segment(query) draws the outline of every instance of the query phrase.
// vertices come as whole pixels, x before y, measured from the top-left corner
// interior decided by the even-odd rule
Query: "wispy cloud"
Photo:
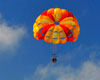
[[[6,21],[3,20],[5,19],[2,19],[2,15],[0,13],[0,51],[4,51],[11,50],[15,49],[20,43],[20,42],[23,38],[25,35],[26,33],[27,35],[26,29],[23,27],[17,25],[13,25],[13,22],[10,26]]]
[[[37,69],[31,78],[25,78],[25,80],[100,80],[100,65],[98,64],[96,64],[92,62],[87,62],[83,63],[83,64],[80,68],[76,69],[75,69],[70,66],[58,66],[48,65],[44,67],[41,66],[37,68]]]
[[[0,20],[2,17],[1,12],[0,14]]]
[[[98,61],[100,57],[100,46],[94,45],[89,45],[91,46],[87,45],[81,45],[77,48],[71,49],[70,50],[65,53],[67,54],[62,55],[64,54],[59,55],[59,62],[63,63],[64,62],[66,61],[67,63],[74,62],[74,61],[79,59],[78,63],[79,61],[81,63],[89,60],[90,61],[94,61],[92,62],[97,61]]]
[[[100,80],[100,65],[99,61],[95,61],[97,62],[93,61],[96,59],[96,55],[98,55],[97,53],[99,53],[100,49],[100,47],[98,46],[81,46],[83,45],[80,46],[71,52],[71,53],[78,54],[79,51],[82,52],[79,57],[84,56],[84,54],[88,54],[88,58],[89,58],[87,61],[81,62],[83,63],[76,68],[70,65],[61,65],[63,64],[56,65],[49,63],[48,65],[44,66],[38,66],[34,73],[33,73],[31,77],[26,78],[26,76],[24,80]],[[74,56],[73,55],[71,59],[71,56],[70,55],[71,60],[73,58],[76,59],[73,57],[76,57],[74,54]],[[64,59],[63,63],[66,62],[66,59]],[[91,54],[93,57],[91,57],[90,59]],[[92,53],[95,52],[96,52],[96,53]],[[85,53],[86,52],[88,53]]]

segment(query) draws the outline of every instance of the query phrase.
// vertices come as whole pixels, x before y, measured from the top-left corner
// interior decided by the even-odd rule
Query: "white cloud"
[[[24,35],[25,37],[26,32],[25,28],[20,26],[15,25],[11,24],[13,25],[10,25],[2,19],[1,13],[0,15],[1,16],[0,19],[1,17],[0,22],[0,51],[12,50],[16,48],[20,43],[21,39],[23,39]]]
[[[98,59],[97,58],[99,52],[100,54],[100,47],[98,46],[83,46],[81,45],[80,47],[76,48],[72,51],[70,51],[70,54],[64,56],[63,54],[62,60],[64,57],[63,63],[59,62],[58,63],[60,64],[55,64],[57,65],[53,64],[49,63],[49,64],[45,66],[41,66],[41,65],[37,67],[33,74],[32,73],[31,77],[25,77],[25,79],[23,80],[100,80],[100,65],[99,61],[98,61],[100,58]],[[70,62],[72,58],[74,61],[76,56],[77,58],[80,57],[84,59],[84,53],[86,57],[87,54],[88,56],[88,60],[86,60],[82,62],[80,62],[82,63],[77,66],[79,67],[73,67],[73,66],[69,64],[70,65],[66,64],[68,65],[64,64],[65,63],[69,61],[67,60],[69,59]],[[68,56],[70,56],[70,58],[67,57]],[[77,55],[72,55],[75,54]],[[68,59],[67,59],[65,58],[69,58]],[[96,62],[95,60],[96,58]],[[63,64],[65,65],[62,65]]]
[[[44,67],[41,66],[37,68],[35,72],[31,78],[26,78],[23,80],[100,80],[100,67],[99,63],[98,65],[92,62],[86,62],[78,69],[76,69],[69,66],[54,66],[50,64]]]

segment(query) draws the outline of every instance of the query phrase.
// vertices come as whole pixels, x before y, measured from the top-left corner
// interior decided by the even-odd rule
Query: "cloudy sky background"
[[[20,0],[0,0],[0,80],[99,80],[100,78],[100,36],[100,29],[99,25],[100,21],[99,22],[100,16],[100,9],[99,11],[100,5],[99,6],[100,1],[98,0],[70,0]],[[79,22],[80,28],[80,32],[79,39],[74,43],[70,42],[62,45],[58,45],[58,54],[57,52],[58,61],[55,65],[51,62],[52,44],[48,44],[43,41],[39,41],[34,39],[33,37],[32,26],[36,19],[38,15],[40,15],[43,11],[48,9],[51,8],[57,8],[57,7],[66,9],[71,12],[75,15]]]

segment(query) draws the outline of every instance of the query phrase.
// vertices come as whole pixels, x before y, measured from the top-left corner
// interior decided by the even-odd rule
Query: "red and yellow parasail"
[[[34,38],[38,40],[43,40],[48,43],[59,44],[59,43],[63,44],[70,41],[73,42],[74,42],[78,39],[79,31],[80,33],[80,28],[77,20],[75,16],[70,12],[65,9],[55,8],[51,8],[51,9],[44,11],[36,20],[33,26]],[[56,63],[57,59],[56,58],[56,52],[53,52],[52,56],[53,54],[52,62]]]
[[[77,40],[78,38],[79,33],[80,29],[78,22],[75,16],[70,12],[65,9],[55,8],[51,8],[51,9],[44,11],[36,20],[33,26],[34,38],[38,40],[43,40],[48,43],[58,44],[59,43],[63,44],[69,41],[73,42]]]

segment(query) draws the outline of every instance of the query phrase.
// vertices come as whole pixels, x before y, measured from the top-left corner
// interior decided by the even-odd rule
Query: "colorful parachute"
[[[36,20],[36,21],[33,26],[34,38],[38,40],[43,40],[48,43],[58,44],[59,43],[63,44],[69,41],[72,41],[73,42],[77,40],[78,38],[79,33],[80,29],[78,22],[74,15],[70,12],[64,9],[56,8],[52,8],[48,10],[43,12]]]

